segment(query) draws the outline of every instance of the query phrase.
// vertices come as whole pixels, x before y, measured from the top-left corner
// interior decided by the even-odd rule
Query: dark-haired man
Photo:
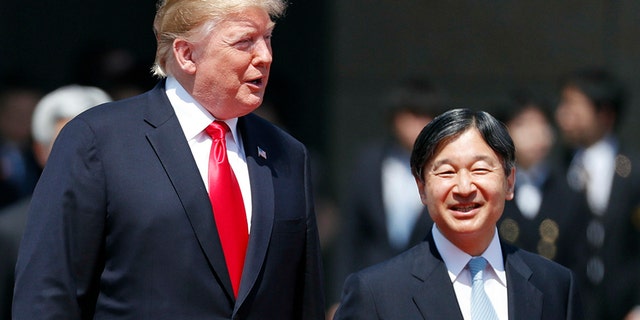
[[[501,242],[498,236],[496,224],[503,212],[505,201],[513,199],[515,178],[515,147],[504,125],[486,112],[478,112],[467,109],[455,109],[438,116],[424,128],[416,140],[411,157],[411,167],[422,200],[435,224],[424,242],[391,259],[351,275],[347,280],[335,319],[537,319],[581,319],[582,313],[575,280],[570,270],[554,262]]]

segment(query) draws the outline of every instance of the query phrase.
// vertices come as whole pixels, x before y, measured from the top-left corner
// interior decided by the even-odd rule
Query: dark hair
[[[445,111],[446,97],[444,93],[427,78],[408,78],[399,83],[396,87],[392,89],[386,99],[386,103],[390,118],[399,113],[404,112],[409,112],[418,115],[425,115],[433,117]]]
[[[501,158],[506,175],[508,174],[515,165],[515,147],[505,125],[488,113],[483,111],[476,111],[465,108],[449,110],[438,116],[427,125],[423,129],[417,138],[412,152],[410,162],[413,175],[422,182],[424,180],[423,171],[426,164],[435,156],[435,152],[445,143],[457,137],[466,131],[471,128],[476,128],[487,143],[497,154]]]
[[[605,69],[592,67],[575,71],[562,78],[560,84],[562,89],[569,87],[574,87],[586,96],[594,105],[598,111],[608,108],[616,114],[616,119],[621,119],[626,97],[625,90],[623,84]]]
[[[493,114],[495,118],[506,124],[508,124],[528,109],[533,108],[541,112],[547,122],[551,123],[553,118],[550,103],[547,98],[539,94],[528,88],[520,87],[510,91],[507,101],[496,110]]]

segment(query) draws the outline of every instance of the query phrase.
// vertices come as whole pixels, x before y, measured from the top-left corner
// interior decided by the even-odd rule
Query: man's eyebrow
[[[272,32],[274,29],[276,24],[274,24],[276,23],[272,21],[270,22],[269,22],[267,26],[267,30],[268,32]]]
[[[492,162],[493,158],[491,156],[485,155],[478,155],[474,157],[474,160],[475,162],[480,161]]]
[[[474,156],[473,161],[474,163],[480,161],[492,162],[493,158],[487,155],[476,155],[478,156]],[[433,162],[432,167],[436,167],[447,164],[450,164],[451,161],[447,158]]]
[[[449,164],[450,162],[450,160],[446,158],[444,159],[443,159],[436,161],[432,163],[431,168],[435,168],[445,164]]]

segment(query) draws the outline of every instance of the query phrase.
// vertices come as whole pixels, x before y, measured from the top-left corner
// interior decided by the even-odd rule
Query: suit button
[[[598,248],[602,247],[604,243],[605,239],[606,233],[604,226],[600,221],[594,219],[590,221],[587,230],[587,238],[589,242],[593,247]]]
[[[604,277],[605,271],[604,263],[600,257],[591,257],[587,265],[587,275],[590,281],[594,284],[599,284]]]

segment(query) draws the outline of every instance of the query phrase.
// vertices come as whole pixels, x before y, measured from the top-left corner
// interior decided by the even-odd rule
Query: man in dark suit
[[[578,257],[572,267],[580,280],[587,319],[621,319],[626,316],[630,319],[640,318],[640,244],[640,161],[637,152],[624,143],[617,134],[626,113],[626,91],[623,84],[614,74],[603,68],[589,67],[572,72],[562,77],[560,85],[560,98],[556,111],[556,119],[568,151],[567,178],[570,186],[585,194],[589,210],[578,219],[583,222],[575,242]]]
[[[303,145],[282,130],[251,113],[262,101],[272,60],[270,39],[274,24],[271,19],[283,13],[285,4],[279,0],[255,2],[229,0],[223,1],[167,0],[160,3],[154,25],[158,41],[155,74],[166,78],[150,91],[132,98],[94,107],[68,123],[58,137],[33,197],[24,238],[19,252],[13,311],[16,319],[324,319],[324,311],[320,254],[311,187],[308,153]],[[215,170],[232,178],[219,191],[240,190],[241,197],[233,204],[243,209],[227,210],[233,217],[219,217],[220,202],[231,199],[213,191],[220,187],[210,173]],[[245,251],[227,249],[222,223],[240,217],[246,231],[231,233],[249,242]],[[228,268],[229,252],[244,260]],[[211,139],[207,132],[226,128],[227,132]]]
[[[435,224],[424,242],[391,259],[353,274],[346,280],[340,306],[334,319],[581,319],[582,313],[572,272],[558,264],[500,241],[495,226],[503,211],[505,200],[513,199],[515,179],[515,148],[505,126],[487,113],[463,109],[455,109],[438,116],[422,130],[416,141],[411,158],[411,166],[422,201],[426,206]],[[487,262],[476,274],[475,261]],[[486,312],[477,316],[480,311]]]

